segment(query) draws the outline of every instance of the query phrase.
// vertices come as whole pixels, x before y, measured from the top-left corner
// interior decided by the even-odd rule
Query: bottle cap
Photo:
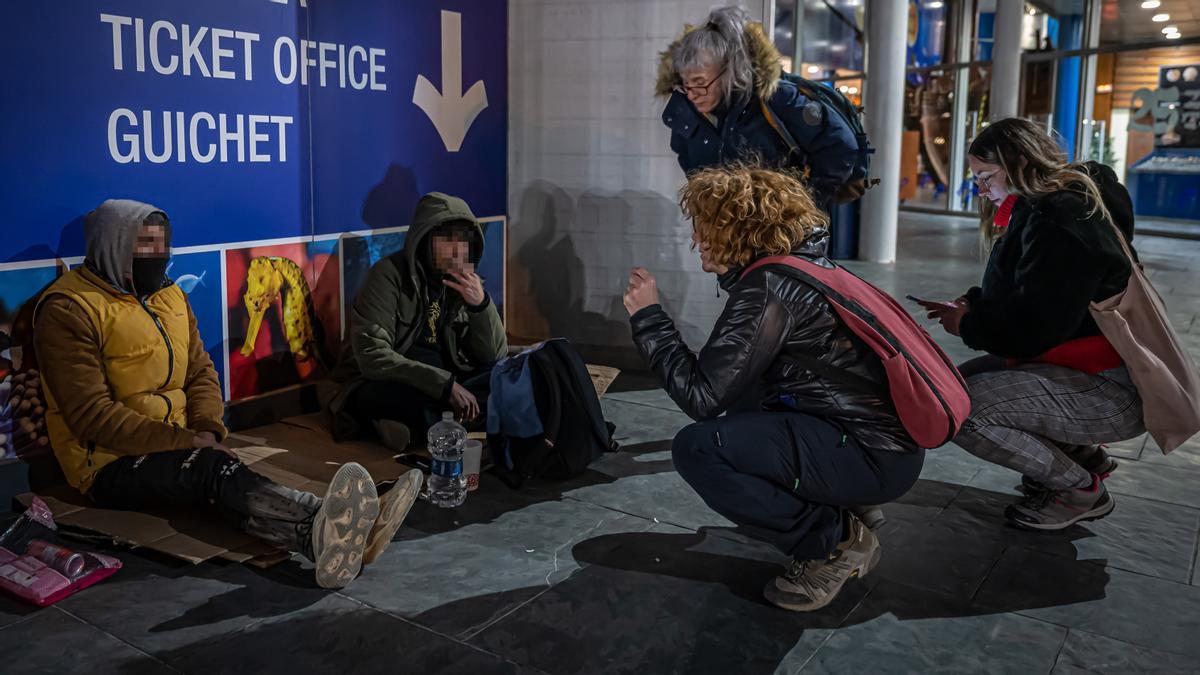
[[[452,421],[454,418],[454,412],[447,411],[442,413],[442,419],[448,421]]]

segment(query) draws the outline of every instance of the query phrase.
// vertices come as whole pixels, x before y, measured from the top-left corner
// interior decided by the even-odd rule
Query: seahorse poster
[[[230,399],[236,400],[322,377],[335,363],[340,326],[340,297],[337,240],[329,240],[249,248],[226,251],[226,283],[228,318],[228,344]]]

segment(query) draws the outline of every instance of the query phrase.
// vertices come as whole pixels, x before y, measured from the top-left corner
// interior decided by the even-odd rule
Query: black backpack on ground
[[[604,453],[617,450],[617,445],[612,438],[614,427],[605,420],[594,385],[584,362],[565,339],[556,338],[511,359],[527,359],[535,404],[544,432],[531,438],[515,438],[502,435],[489,435],[489,446],[493,451],[494,472],[511,487],[518,488],[530,477],[565,480],[583,473],[590,464]],[[493,391],[489,405],[505,405],[495,397],[499,392]]]

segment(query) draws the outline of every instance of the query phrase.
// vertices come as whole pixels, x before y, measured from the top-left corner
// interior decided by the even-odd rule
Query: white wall
[[[509,27],[509,331],[519,337],[565,336],[579,345],[632,350],[626,313],[620,300],[631,265],[645,265],[657,275],[665,303],[689,343],[700,346],[725,301],[717,296],[715,278],[702,272],[696,254],[689,250],[691,227],[681,217],[675,198],[684,177],[669,146],[669,132],[660,120],[663,103],[653,96],[658,55],[681,31],[684,23],[698,23],[716,3],[711,0],[510,0]],[[762,11],[760,3],[746,3],[756,15]]]

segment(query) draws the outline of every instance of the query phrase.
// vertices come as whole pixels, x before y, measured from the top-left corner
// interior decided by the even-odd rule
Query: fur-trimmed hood
[[[764,100],[769,100],[775,92],[782,74],[782,56],[765,31],[762,24],[757,22],[748,22],[745,29],[746,44],[754,67],[755,77],[755,93]],[[679,82],[672,56],[673,50],[687,34],[698,28],[690,24],[685,26],[680,36],[667,47],[660,55],[655,92],[657,96],[668,99]]]

